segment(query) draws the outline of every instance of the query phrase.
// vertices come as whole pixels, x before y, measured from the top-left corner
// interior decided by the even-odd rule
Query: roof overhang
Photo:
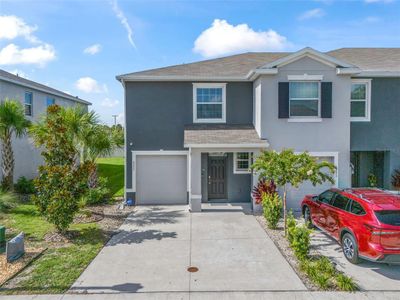
[[[248,77],[236,76],[212,76],[214,77],[208,76],[176,76],[172,75],[164,76],[157,76],[153,75],[149,76],[143,75],[120,75],[115,77],[117,80],[122,82],[123,81],[127,82],[128,81],[187,81],[191,82],[196,81],[218,82],[225,81],[249,81]]]
[[[273,75],[278,73],[278,68],[294,62],[305,57],[308,57],[312,59],[336,69],[337,75],[347,75],[356,74],[362,71],[356,66],[340,60],[311,48],[307,47],[294,53],[281,58],[274,61],[256,69],[252,70],[246,75],[249,80],[254,80],[260,75]]]
[[[264,143],[244,144],[239,143],[237,144],[211,144],[213,143],[207,144],[194,144],[196,143],[190,144],[184,144],[185,149],[186,148],[205,148],[210,149],[208,148],[215,149],[219,148],[218,149],[222,148],[227,149],[225,148],[232,149],[247,149],[254,148],[259,149],[268,148],[269,144],[265,139]]]
[[[62,92],[51,91],[45,88],[43,88],[27,83],[23,83],[17,80],[14,80],[10,78],[3,76],[0,75],[0,80],[1,80],[15,84],[16,84],[20,86],[27,87],[31,89],[36,90],[49,94],[56,96],[74,101],[83,104],[88,105],[92,105],[92,103],[90,102],[71,95],[60,93]]]

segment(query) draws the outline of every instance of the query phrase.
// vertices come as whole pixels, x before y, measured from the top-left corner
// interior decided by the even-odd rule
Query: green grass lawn
[[[60,248],[50,248],[44,252],[42,256],[32,263],[32,267],[22,272],[17,286],[11,289],[0,289],[0,294],[20,294],[26,293],[30,294],[43,293],[61,293],[66,291],[74,282],[86,267],[94,258],[103,246],[106,241],[106,237],[96,223],[88,223],[84,224],[71,224],[69,230],[77,232],[72,241],[72,243]],[[1,223],[5,224],[8,228],[14,228],[14,235],[22,231],[26,234],[27,241],[39,242],[43,242],[43,237],[48,233],[54,231],[54,226],[46,222],[39,214],[36,207],[31,204],[22,204],[4,213],[1,214]]]
[[[121,157],[111,158],[101,158],[97,160],[99,176],[107,178],[109,187],[113,196],[122,197],[124,194],[124,159],[125,158]]]

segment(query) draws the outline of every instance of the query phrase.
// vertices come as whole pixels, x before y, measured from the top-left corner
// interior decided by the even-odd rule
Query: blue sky
[[[400,47],[400,1],[388,0],[337,1],[331,0],[307,1],[188,1],[88,0],[84,1],[64,0],[11,0],[0,0],[0,68],[19,74],[90,101],[105,123],[112,124],[114,114],[122,116],[123,108],[123,90],[121,84],[115,80],[115,75],[151,68],[189,62],[248,51],[293,51],[309,46],[321,51],[344,47]]]

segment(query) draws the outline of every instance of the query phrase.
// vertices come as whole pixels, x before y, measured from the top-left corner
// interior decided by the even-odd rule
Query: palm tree
[[[20,102],[16,100],[5,99],[5,101],[0,104],[0,139],[2,143],[1,147],[2,163],[1,167],[2,177],[2,188],[6,190],[13,190],[14,162],[14,156],[12,146],[12,139],[14,134],[18,138],[19,138],[25,135],[30,123],[26,118],[25,120],[24,109]]]
[[[114,149],[116,147],[120,146],[120,144],[107,126],[104,126],[100,124],[98,116],[93,112],[86,112],[81,106],[76,106],[62,110],[68,126],[73,134],[76,146],[80,155],[80,161],[88,163],[90,170],[88,181],[88,188],[95,188],[98,184],[97,168],[96,161],[98,157],[110,154]]]

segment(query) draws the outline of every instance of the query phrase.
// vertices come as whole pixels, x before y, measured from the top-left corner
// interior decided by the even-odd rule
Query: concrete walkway
[[[364,261],[357,265],[355,265],[347,261],[343,254],[341,247],[338,243],[320,230],[316,229],[312,236],[311,245],[322,254],[327,257],[333,262],[334,262],[339,270],[354,278],[361,290],[366,291],[400,291],[400,265],[390,265]]]
[[[104,294],[87,294],[41,295],[0,296],[0,300],[83,300],[158,300],[169,300],[173,299],[192,300],[199,300],[203,299],[212,300],[257,300],[261,299],[268,300],[342,300],[346,299],[351,300],[396,300],[400,299],[400,292],[369,292],[365,293],[325,292],[297,291],[290,291],[286,292],[276,291],[269,291],[263,292],[188,292],[140,293],[142,292],[134,293]]]
[[[128,293],[137,292],[142,293],[175,292],[268,291],[303,291],[307,289],[248,210],[248,206],[237,205],[225,211],[226,206],[209,206],[201,213],[188,214],[186,206],[171,206],[139,207],[124,223],[119,234],[113,237],[70,289],[69,293]],[[186,270],[190,266],[198,267],[198,272],[191,273]]]

